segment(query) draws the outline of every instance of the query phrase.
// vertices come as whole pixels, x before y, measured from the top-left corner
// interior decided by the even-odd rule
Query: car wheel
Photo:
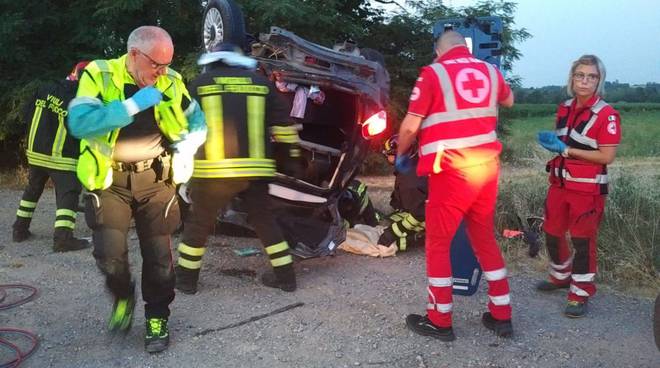
[[[203,15],[202,30],[202,39],[204,50],[209,51],[211,47],[220,42],[228,42],[244,49],[245,41],[245,31],[244,18],[240,8],[233,0],[209,0]]]

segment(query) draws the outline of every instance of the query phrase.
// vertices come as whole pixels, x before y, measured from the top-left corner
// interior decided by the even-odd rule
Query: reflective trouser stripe
[[[446,304],[442,304],[436,303],[437,304],[429,303],[427,305],[427,310],[436,310],[439,312],[444,313],[448,313],[452,311],[452,309],[453,303]]]
[[[499,296],[494,296],[488,295],[490,299],[493,304],[499,306],[506,305],[510,304],[510,294],[507,294]]]
[[[558,280],[565,280],[572,274],[569,272],[558,272],[551,268],[549,272],[549,274]]]
[[[272,266],[275,267],[279,267],[287,265],[293,263],[293,259],[291,255],[287,255],[285,256],[273,259],[270,260]]]
[[[191,261],[181,257],[179,257],[178,262],[179,265],[185,268],[190,269],[200,269],[202,264],[201,260],[197,261]]]
[[[556,279],[560,281],[568,279],[571,275],[571,270],[566,271],[571,265],[573,261],[574,256],[572,255],[562,264],[557,264],[550,262],[549,274]]]
[[[398,224],[399,223],[393,223],[391,226],[392,229],[395,234],[396,235],[400,238],[403,238],[407,236],[407,233],[400,230]]]
[[[282,143],[296,144],[300,141],[298,133],[298,128],[295,126],[281,126],[275,125],[271,127],[271,133],[275,142]]]
[[[202,261],[202,257],[206,250],[206,247],[192,247],[182,242],[180,242],[177,249],[179,253],[178,264],[179,265],[184,268],[197,270],[201,268]]]
[[[573,281],[578,282],[593,282],[593,281],[595,277],[595,273],[589,273],[587,274],[572,274],[571,277]]]
[[[428,280],[430,286],[437,287],[448,287],[452,286],[452,282],[453,282],[451,277],[429,277]]]
[[[180,242],[178,248],[177,247],[178,252],[187,255],[200,257],[204,255],[206,248],[204,247],[193,247],[189,246],[184,243]]]
[[[407,249],[407,238],[405,237],[401,238],[398,238],[397,243],[398,241],[399,249],[399,250],[404,251]]]
[[[265,247],[266,253],[269,255],[276,254],[274,253],[285,251],[289,249],[288,242],[284,241],[267,247]]]
[[[34,217],[33,216],[33,212],[31,211],[26,211],[19,209],[18,209],[16,213],[17,217],[30,218]]]
[[[77,217],[77,213],[75,211],[68,209],[57,209],[56,212],[56,216],[67,216],[71,217],[75,219]]]
[[[492,271],[484,271],[484,276],[487,281],[495,281],[505,279],[507,275],[507,271],[506,268],[502,268]]]
[[[32,209],[36,208],[37,204],[36,202],[27,201],[25,200],[21,200],[19,204],[22,207],[28,208],[32,208]]]
[[[279,267],[291,264],[293,260],[292,256],[288,254],[289,248],[287,241],[283,241],[278,243],[265,247],[265,252],[269,255],[271,264],[274,267]]]
[[[54,228],[67,228],[73,230],[75,227],[75,223],[77,215],[75,211],[68,209],[63,208],[56,210],[56,220],[54,224]]]
[[[73,222],[69,220],[56,220],[54,224],[55,229],[56,228],[60,228],[64,227],[65,228],[74,229],[75,227],[75,222]]]
[[[589,293],[576,286],[573,284],[571,284],[570,287],[570,292],[582,297],[588,297],[590,296]]]
[[[572,264],[574,255],[571,255],[564,263],[560,264],[556,264],[552,262],[550,262],[550,266],[551,268],[556,270],[560,270],[564,269],[568,267]]]

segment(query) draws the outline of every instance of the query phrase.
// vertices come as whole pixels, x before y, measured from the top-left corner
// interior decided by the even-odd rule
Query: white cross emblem
[[[471,103],[480,103],[487,97],[490,91],[490,82],[484,73],[474,68],[465,68],[460,70],[455,79],[455,87],[461,97],[465,100]]]

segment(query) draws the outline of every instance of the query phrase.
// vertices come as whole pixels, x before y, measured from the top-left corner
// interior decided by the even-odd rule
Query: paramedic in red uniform
[[[426,256],[428,283],[427,316],[411,314],[406,317],[406,325],[416,333],[448,341],[455,339],[452,327],[452,276],[450,256],[450,243],[462,220],[465,219],[468,236],[488,283],[489,311],[483,314],[482,323],[499,336],[507,337],[512,335],[511,312],[508,281],[504,260],[495,239],[494,217],[498,186],[499,164],[498,157],[502,147],[496,136],[498,104],[509,108],[514,103],[513,93],[495,66],[475,58],[467,48],[465,39],[458,32],[446,31],[436,42],[437,59],[431,65],[423,67],[411,95],[408,112],[401,125],[395,166],[401,173],[411,169],[407,153],[419,131],[419,157],[417,175],[428,176],[429,196],[426,206]]]
[[[546,199],[544,228],[547,248],[550,259],[550,271],[549,280],[540,282],[536,288],[541,291],[550,291],[562,288],[569,288],[567,305],[564,311],[566,316],[574,318],[585,316],[588,298],[595,293],[594,279],[597,267],[596,252],[596,242],[599,226],[602,219],[608,186],[607,164],[613,162],[621,136],[620,115],[602,99],[605,82],[605,68],[600,59],[593,55],[585,55],[573,62],[568,76],[567,91],[572,98],[559,105],[556,118],[555,131],[545,131],[538,134],[539,143],[545,148],[558,154],[547,165],[550,185]],[[566,236],[568,231],[574,251],[571,255]]]

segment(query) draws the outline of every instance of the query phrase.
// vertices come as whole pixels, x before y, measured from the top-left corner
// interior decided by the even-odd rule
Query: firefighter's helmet
[[[386,156],[396,156],[398,147],[398,134],[394,134],[387,139],[383,144],[383,148],[382,153]],[[411,146],[408,153],[411,158],[415,157],[417,154],[417,142],[415,141]]]

